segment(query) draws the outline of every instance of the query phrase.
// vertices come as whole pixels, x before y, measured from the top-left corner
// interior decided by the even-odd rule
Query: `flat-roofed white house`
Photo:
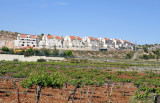
[[[64,47],[69,48],[69,47],[78,48],[84,48],[84,46],[83,41],[81,37],[71,36],[66,36],[65,38],[64,36],[64,40],[63,44],[64,42]]]
[[[99,40],[101,43],[100,44],[101,48],[105,49],[110,48],[114,48],[114,42],[111,40],[107,38],[99,38]]]
[[[89,37],[85,37],[84,36],[83,41],[85,45],[85,47],[90,47],[92,49],[99,49],[99,42],[98,38]]]
[[[47,48],[52,49],[56,46],[56,48],[62,48],[62,38],[59,36],[45,35],[42,37],[42,41],[40,41],[40,47],[42,48],[43,47]]]
[[[16,48],[29,47],[27,46],[32,47],[38,47],[37,36],[35,35],[28,35],[22,34],[18,34],[17,38],[18,39],[14,41],[14,45]]]

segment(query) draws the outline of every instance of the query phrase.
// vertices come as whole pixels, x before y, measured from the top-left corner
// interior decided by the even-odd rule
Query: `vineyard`
[[[160,75],[158,71],[147,70],[143,72],[138,72],[132,67],[156,67],[152,64],[116,63],[106,62],[71,61],[51,62],[22,62],[0,61],[0,103],[68,103],[127,103],[135,103],[139,102],[142,103],[146,100],[150,103],[155,103],[159,94],[160,96]],[[132,69],[128,72],[127,69]],[[151,98],[148,100],[146,99]]]

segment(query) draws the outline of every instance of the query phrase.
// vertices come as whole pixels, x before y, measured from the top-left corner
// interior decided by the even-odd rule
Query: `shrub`
[[[72,51],[70,50],[68,50],[64,52],[64,55],[68,57],[69,56],[73,56]]]
[[[37,62],[46,62],[46,60],[44,59],[38,59]]]
[[[128,53],[126,56],[126,59],[131,59],[132,58],[131,54]]]
[[[118,90],[120,87],[121,86],[117,86]]]
[[[20,59],[15,59],[12,61],[18,62],[19,60]]]
[[[155,55],[150,54],[148,55],[145,54],[140,57],[142,59],[147,59],[145,60],[150,59],[155,59]]]
[[[9,54],[14,54],[14,53],[13,49],[10,49],[9,52]]]
[[[148,53],[148,48],[147,47],[143,47],[144,52]]]
[[[9,51],[8,47],[4,47],[6,46],[2,47],[2,51],[4,51],[8,52]]]
[[[34,52],[34,54],[39,56],[40,55],[40,51],[37,49],[35,49]]]
[[[55,48],[52,53],[53,56],[58,56],[59,54],[59,50],[56,49],[56,45]]]
[[[28,52],[25,52],[24,55],[25,57],[32,56],[32,54]]]
[[[41,49],[40,53],[43,55],[47,56],[51,54],[50,53],[49,49],[42,48],[44,49]]]

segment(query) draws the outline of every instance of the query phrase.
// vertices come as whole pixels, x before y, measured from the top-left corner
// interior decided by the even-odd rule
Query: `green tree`
[[[44,33],[42,33],[41,36],[44,36]]]
[[[56,49],[56,45],[54,45],[54,49],[52,53],[53,53],[54,56],[58,56],[59,54],[59,50]]]
[[[158,49],[154,50],[156,51],[152,51],[155,55],[160,56],[160,50]]]
[[[144,52],[148,53],[148,47],[143,47]]]
[[[31,49],[30,47],[28,50],[29,53],[32,53],[33,51],[32,47]]]
[[[66,52],[65,50],[65,54],[64,52],[65,56],[70,57],[68,56],[73,56],[72,51],[71,50],[67,50]]]

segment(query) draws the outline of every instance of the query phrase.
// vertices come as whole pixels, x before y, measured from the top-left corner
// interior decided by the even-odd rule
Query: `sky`
[[[40,35],[41,33],[54,35],[61,36],[78,36],[82,37],[82,38],[86,36],[100,38],[100,37],[111,38],[123,39],[138,44],[153,44],[157,43],[160,44],[160,0],[0,0],[0,30],[10,31],[23,33],[25,34]]]

